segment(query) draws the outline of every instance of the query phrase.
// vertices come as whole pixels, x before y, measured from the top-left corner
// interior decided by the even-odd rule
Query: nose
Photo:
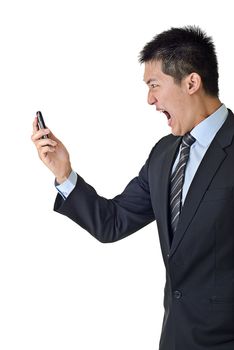
[[[149,90],[147,98],[147,101],[149,105],[154,105],[157,101],[157,99],[154,95],[151,90]]]

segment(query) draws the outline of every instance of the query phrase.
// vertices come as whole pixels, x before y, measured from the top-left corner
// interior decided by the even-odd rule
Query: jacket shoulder
[[[152,155],[156,153],[161,153],[166,151],[170,145],[172,145],[177,140],[182,137],[180,136],[175,136],[172,134],[168,134],[160,139],[154,146],[151,151],[149,158],[151,158]]]

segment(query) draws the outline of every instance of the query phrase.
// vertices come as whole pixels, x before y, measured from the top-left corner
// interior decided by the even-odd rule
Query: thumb
[[[49,128],[50,131],[49,136],[50,140],[51,139],[57,142],[57,143],[61,141],[57,138],[56,137],[51,131]]]

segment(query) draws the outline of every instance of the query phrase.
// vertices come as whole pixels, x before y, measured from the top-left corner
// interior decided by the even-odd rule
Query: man
[[[101,242],[112,242],[124,238],[156,219],[162,252],[167,274],[164,301],[165,312],[160,343],[160,350],[234,350],[234,175],[234,115],[218,99],[218,65],[213,40],[198,28],[190,26],[182,28],[172,28],[154,37],[152,41],[145,45],[140,55],[140,62],[145,64],[144,80],[148,86],[148,103],[153,105],[167,117],[172,134],[162,138],[154,147],[138,176],[132,180],[121,194],[109,200],[99,196],[94,189],[72,170],[68,153],[64,146],[48,129],[38,131],[36,118],[33,125],[33,139],[42,160],[55,175],[57,188],[60,193],[56,198],[54,210],[69,217],[88,231]],[[40,139],[44,135],[49,135],[48,139]]]

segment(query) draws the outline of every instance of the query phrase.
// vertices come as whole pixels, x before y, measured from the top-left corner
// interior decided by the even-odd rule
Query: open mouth
[[[168,120],[172,117],[170,115],[169,112],[165,111],[162,111],[166,116]]]
[[[169,112],[165,110],[161,110],[161,112],[165,114],[168,120],[168,125],[171,126],[171,122],[172,118]]]

